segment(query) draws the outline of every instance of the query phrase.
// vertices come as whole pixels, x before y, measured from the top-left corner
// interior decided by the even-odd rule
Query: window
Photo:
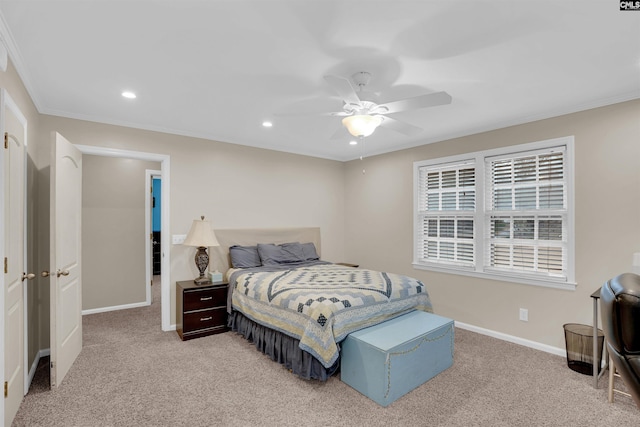
[[[419,249],[419,259],[461,266],[473,266],[475,261],[474,223],[475,205],[475,169],[471,161],[452,164],[436,165],[432,167],[419,169],[419,184],[421,197],[420,201],[421,205],[418,213],[420,228],[419,233],[422,237]]]
[[[575,288],[573,268],[573,137],[559,139],[454,157],[414,163],[415,213],[414,267],[421,268],[571,289]]]

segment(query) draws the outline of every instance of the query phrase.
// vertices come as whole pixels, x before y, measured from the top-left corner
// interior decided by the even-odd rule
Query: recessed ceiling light
[[[134,99],[136,98],[136,94],[132,92],[128,91],[124,91],[123,93],[122,91],[122,96],[129,99]]]
[[[359,143],[355,140],[352,140],[348,143],[351,145],[356,145]]]
[[[264,121],[262,124],[263,127],[271,127],[273,126],[272,122],[268,121]]]

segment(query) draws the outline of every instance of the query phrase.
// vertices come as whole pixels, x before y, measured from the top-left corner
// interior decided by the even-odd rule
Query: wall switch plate
[[[519,311],[519,320],[527,322],[528,320],[528,310],[523,308],[520,308]]]
[[[172,235],[172,244],[176,245],[179,244],[183,244],[186,239],[186,235]]]

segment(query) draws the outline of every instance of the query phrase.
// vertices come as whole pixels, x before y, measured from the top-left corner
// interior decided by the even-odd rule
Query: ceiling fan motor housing
[[[352,78],[354,82],[359,88],[360,90],[369,83],[370,80],[372,75],[368,72],[364,71],[353,73]]]

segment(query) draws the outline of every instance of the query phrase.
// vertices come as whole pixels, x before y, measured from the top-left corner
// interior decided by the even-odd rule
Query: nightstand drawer
[[[183,329],[184,333],[204,329],[216,327],[226,327],[227,314],[226,307],[215,308],[215,309],[196,311],[198,312],[185,313],[183,316]]]
[[[227,291],[226,286],[223,287],[211,288],[199,290],[189,290],[184,292],[184,313],[191,311],[223,306],[226,306],[226,299]]]

